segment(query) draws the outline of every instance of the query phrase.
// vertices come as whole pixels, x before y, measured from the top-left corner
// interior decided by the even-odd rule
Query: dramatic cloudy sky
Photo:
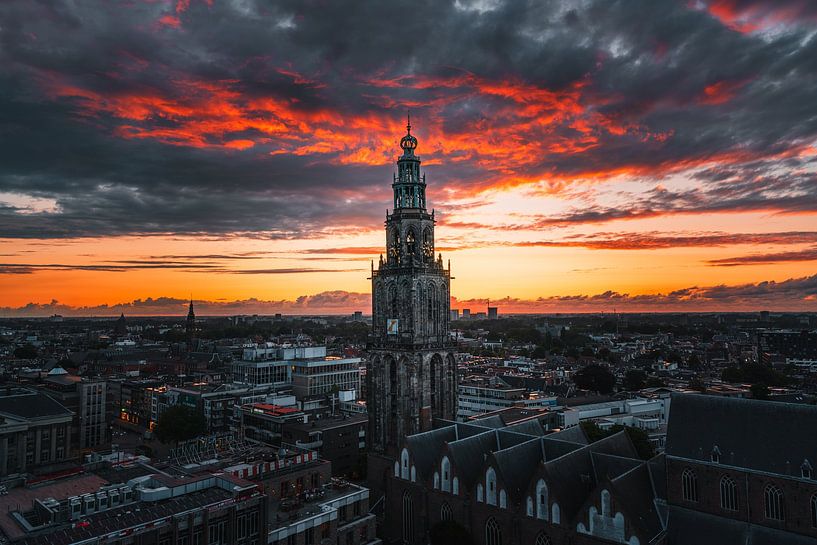
[[[437,244],[452,262],[454,306],[480,308],[488,297],[506,311],[563,311],[759,309],[817,310],[817,5],[811,0],[568,1],[273,2],[258,0],[105,0],[89,1],[5,0],[0,11],[0,315],[64,313],[183,313],[183,300],[193,295],[205,312],[343,312],[368,309],[368,263],[380,253],[394,161],[409,109],[438,221]]]

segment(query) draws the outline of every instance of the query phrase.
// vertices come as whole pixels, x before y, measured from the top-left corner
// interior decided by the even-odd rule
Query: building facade
[[[425,175],[420,174],[420,159],[415,153],[418,141],[410,132],[411,126],[409,122],[406,135],[399,141],[402,151],[393,180],[393,212],[386,215],[386,256],[381,256],[377,269],[372,265],[373,326],[366,373],[369,421],[370,469],[377,454],[394,454],[407,435],[431,429],[433,418],[453,419],[456,415],[457,370],[449,338],[450,298],[450,267],[444,268],[441,254],[435,257],[434,235],[435,213],[427,210]],[[379,479],[382,468],[373,471],[372,479]]]
[[[0,392],[0,477],[20,473],[36,473],[52,469],[73,459],[73,454],[70,450],[73,413],[55,400],[41,392],[15,386],[6,386]]]
[[[707,395],[674,395],[672,399],[672,408],[667,437],[666,458],[668,518],[667,545],[701,545],[735,543],[804,545],[817,542],[817,443],[813,430],[817,424],[817,406],[731,398]]]
[[[293,361],[291,366],[292,390],[297,399],[301,399],[333,393],[343,390],[354,390],[359,396],[360,392],[360,358],[344,358],[329,356],[322,358],[299,360]]]

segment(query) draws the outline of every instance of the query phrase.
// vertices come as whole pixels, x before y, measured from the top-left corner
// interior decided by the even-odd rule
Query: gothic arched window
[[[817,493],[811,496],[810,502],[810,506],[811,520],[812,527],[817,528]]]
[[[397,292],[397,285],[393,283],[388,286],[388,308],[389,314],[388,318],[394,319],[398,318],[399,310],[399,306]]]
[[[494,518],[490,517],[486,523],[485,528],[485,545],[502,545],[502,539],[501,530],[498,524]]]
[[[682,472],[682,489],[683,499],[687,501],[694,502],[698,502],[697,487],[697,477],[694,471],[688,468]]]
[[[611,495],[608,490],[604,489],[601,493],[601,512],[603,517],[611,517]]]
[[[551,545],[552,543],[550,539],[544,532],[540,532],[537,536],[535,541],[535,545]]]
[[[442,483],[442,491],[447,492],[451,492],[451,468],[450,462],[447,456],[444,456],[441,463]]]
[[[453,518],[453,516],[451,508],[447,502],[442,502],[440,516],[441,521],[451,521]]]
[[[777,487],[771,484],[766,486],[764,493],[764,505],[765,517],[768,519],[781,521],[785,519],[783,499],[783,492]]]
[[[406,247],[408,255],[416,255],[416,236],[413,229],[410,228],[406,234]]]
[[[403,492],[403,520],[402,531],[404,543],[413,543],[414,539],[413,508],[413,501],[408,491]]]
[[[408,480],[410,475],[409,462],[409,454],[408,450],[404,448],[401,453],[401,479]]]
[[[497,484],[496,473],[493,467],[489,467],[486,471],[486,503],[493,505],[497,505]]]
[[[536,486],[536,517],[543,520],[548,520],[548,489],[544,479],[539,479]]]
[[[723,476],[720,481],[720,505],[722,509],[733,511],[737,511],[736,483],[730,476]]]

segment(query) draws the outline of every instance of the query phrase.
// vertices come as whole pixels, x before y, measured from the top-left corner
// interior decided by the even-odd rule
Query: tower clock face
[[[423,253],[424,257],[428,259],[433,258],[433,254],[434,252],[432,244],[427,241],[423,243]]]

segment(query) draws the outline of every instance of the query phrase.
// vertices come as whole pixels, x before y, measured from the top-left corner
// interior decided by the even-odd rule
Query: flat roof
[[[20,509],[25,511],[31,508],[34,499],[54,498],[58,501],[70,497],[98,491],[100,487],[111,483],[105,479],[95,474],[86,473],[47,484],[29,487],[22,487],[10,489],[6,495],[0,495],[0,528],[8,538],[15,539],[24,536],[25,532],[11,516],[11,512]]]

